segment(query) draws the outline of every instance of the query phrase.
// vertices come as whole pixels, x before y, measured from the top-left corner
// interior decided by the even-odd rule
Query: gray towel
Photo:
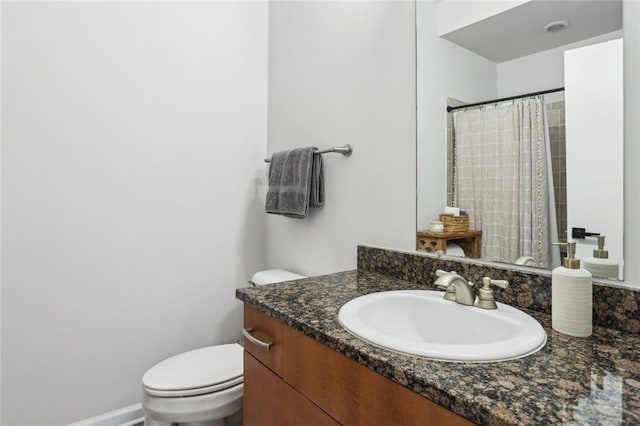
[[[272,155],[269,168],[269,187],[266,199],[265,211],[269,213],[278,214],[296,218],[306,218],[309,208],[319,207],[324,204],[324,184],[322,160],[321,155],[314,155],[315,147],[307,147],[292,150],[279,152]]]

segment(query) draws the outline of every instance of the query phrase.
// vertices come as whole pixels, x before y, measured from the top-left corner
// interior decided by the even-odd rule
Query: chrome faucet
[[[468,305],[473,305],[475,301],[476,297],[473,287],[473,283],[471,283],[453,271],[449,272],[439,270],[435,272],[439,278],[435,281],[434,285],[438,287],[446,289],[445,299],[454,301],[461,304]]]
[[[495,309],[497,308],[491,284],[502,288],[508,287],[508,282],[504,280],[494,280],[488,277],[482,279],[483,286],[478,291],[479,295],[476,296],[473,282],[468,281],[454,271],[448,272],[437,269],[436,274],[437,278],[434,284],[437,287],[446,289],[444,298],[465,305],[474,306],[486,309]]]

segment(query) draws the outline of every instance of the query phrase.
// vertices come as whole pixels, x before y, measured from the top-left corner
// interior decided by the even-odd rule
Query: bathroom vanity
[[[421,276],[431,276],[431,267],[445,269],[452,266],[420,255],[387,253],[383,250],[359,247],[358,271],[345,272],[256,288],[237,289],[237,297],[245,303],[244,325],[256,339],[273,342],[269,351],[245,340],[245,424],[445,424],[556,424],[567,422],[582,424],[639,424],[640,417],[640,335],[632,330],[627,331],[595,325],[591,338],[576,338],[560,334],[550,329],[550,315],[543,310],[533,310],[526,307],[544,305],[546,291],[543,284],[518,281],[517,273],[509,272],[493,277],[510,279],[514,288],[497,295],[498,301],[520,300],[519,307],[538,320],[546,329],[548,341],[542,350],[525,358],[495,363],[456,363],[436,361],[404,355],[371,345],[351,335],[342,328],[337,319],[340,307],[353,298],[374,292],[407,289],[432,289],[433,280],[415,280]],[[637,310],[640,294],[622,293],[622,303],[633,317]],[[541,295],[525,297],[525,292],[539,284]],[[446,317],[433,326],[446,327]],[[596,316],[597,321],[608,321],[606,316]],[[377,273],[376,268],[386,270],[388,274]],[[596,296],[602,291],[593,289]]]
[[[263,424],[266,419],[278,419],[278,425],[300,425],[303,418],[307,424],[318,425],[359,424],[365,425],[380,424],[424,424],[435,421],[440,424],[463,425],[471,423],[459,416],[329,348],[278,320],[272,318],[246,304],[244,326],[257,336],[273,343],[270,350],[245,340],[244,398],[251,403],[245,404],[244,419],[246,424]]]

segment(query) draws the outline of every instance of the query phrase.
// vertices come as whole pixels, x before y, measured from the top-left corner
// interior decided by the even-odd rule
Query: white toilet
[[[145,373],[142,380],[143,388],[142,406],[145,413],[145,426],[165,426],[177,423],[187,426],[203,426],[242,425],[243,367],[243,347],[236,343],[205,347],[180,354],[167,359],[157,364]],[[260,271],[253,276],[251,282],[256,285],[262,285],[303,278],[304,276],[280,269]]]

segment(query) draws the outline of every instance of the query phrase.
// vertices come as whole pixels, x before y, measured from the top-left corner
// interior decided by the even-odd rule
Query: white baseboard
[[[132,426],[136,424],[144,422],[144,414],[140,404],[136,404],[131,406],[127,407],[103,414],[78,422],[74,423],[68,426]]]

